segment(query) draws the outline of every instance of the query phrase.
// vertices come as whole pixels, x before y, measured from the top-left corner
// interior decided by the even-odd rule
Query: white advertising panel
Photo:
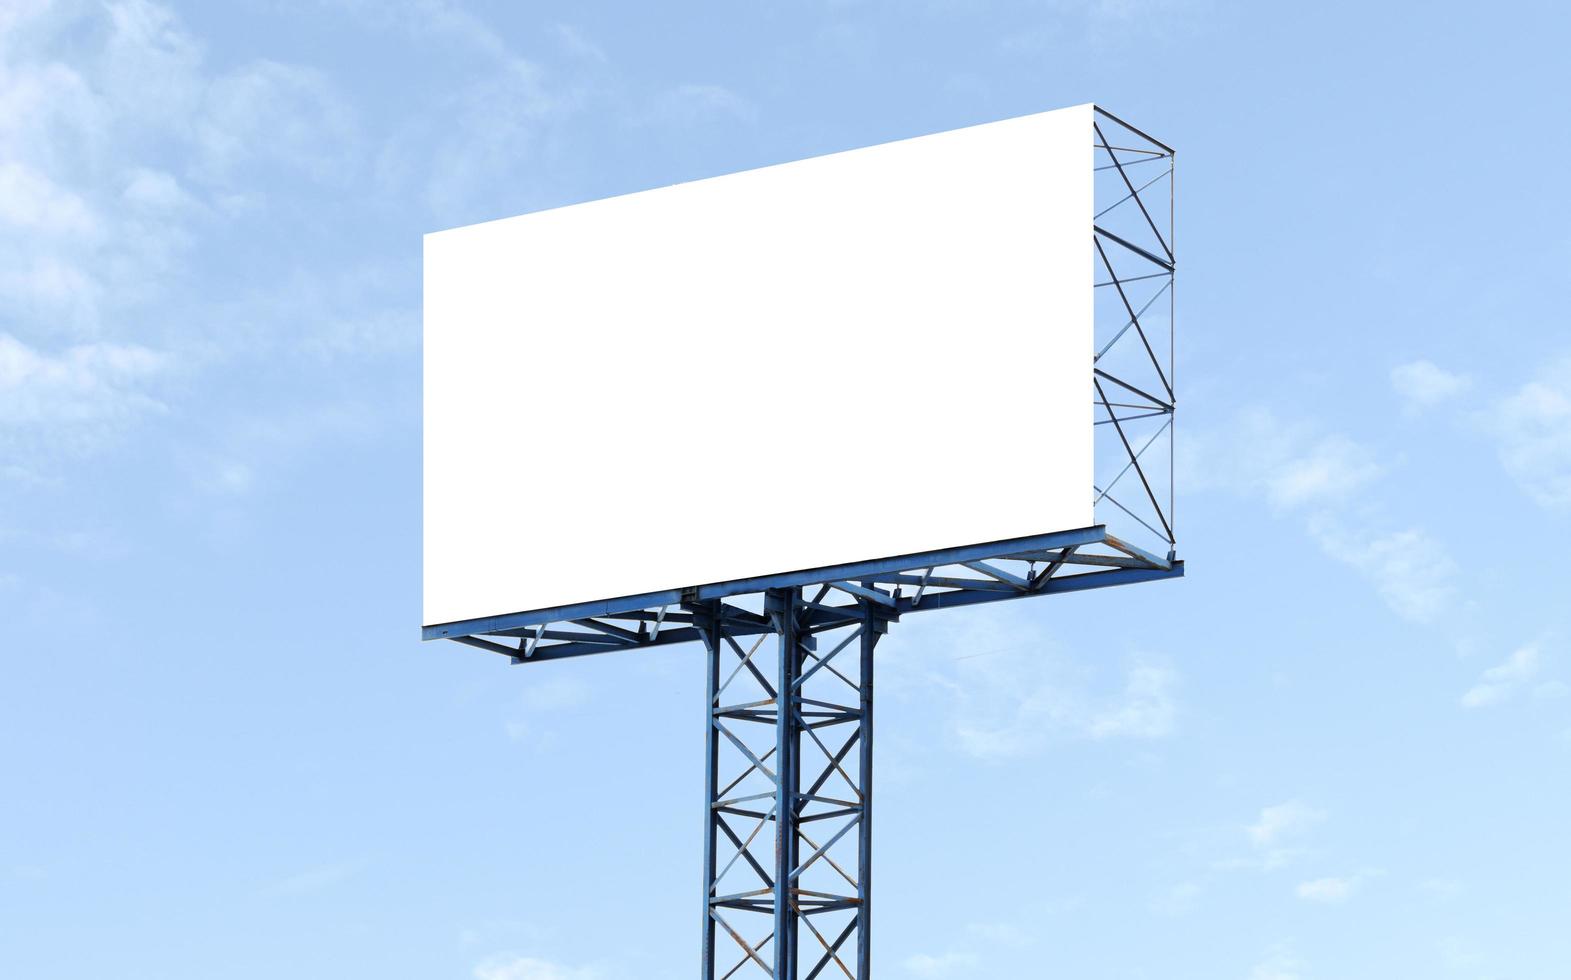
[[[424,624],[432,625],[1070,529],[1092,525],[1092,107],[1080,106],[430,234],[424,246]]]

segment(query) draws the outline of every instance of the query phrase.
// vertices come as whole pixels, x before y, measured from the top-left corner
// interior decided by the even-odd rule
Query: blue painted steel
[[[450,639],[466,635],[492,633],[507,629],[636,611],[765,591],[770,589],[823,584],[832,581],[857,581],[888,572],[992,558],[1011,553],[1097,543],[1105,539],[1105,527],[1098,525],[1092,527],[844,564],[727,581],[692,587],[520,612],[422,627],[422,640]]]
[[[713,714],[720,682],[720,643],[719,619],[711,605],[695,615],[695,620],[702,618],[702,623],[694,632],[701,635],[705,643],[707,660],[707,675],[705,711],[706,735],[705,804],[705,840],[703,860],[703,899],[702,904],[703,926],[701,980],[715,980],[716,925],[710,906],[712,884],[715,879],[717,842],[717,817],[713,805],[718,787],[719,735]]]
[[[766,598],[768,612],[778,625],[779,652],[776,688],[776,768],[775,827],[776,839],[773,898],[774,930],[774,978],[796,978],[797,918],[795,913],[794,872],[798,864],[799,835],[797,825],[801,746],[800,719],[796,717],[800,698],[796,682],[800,672],[800,660],[796,590],[770,590]]]
[[[858,828],[858,903],[856,925],[858,941],[857,977],[866,980],[872,976],[870,966],[872,808],[873,802],[874,672],[874,651],[879,636],[888,624],[870,618],[868,624],[860,633],[860,650],[861,666],[859,699],[860,721],[859,765],[861,800],[861,817]]]

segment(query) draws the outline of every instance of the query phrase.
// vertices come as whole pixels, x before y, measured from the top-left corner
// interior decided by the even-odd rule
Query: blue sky
[[[412,0],[164,4],[9,1],[0,6],[0,695],[0,974],[34,980],[325,977],[577,980],[691,976],[698,953],[702,668],[697,648],[516,669],[459,645],[419,643],[419,235],[439,228],[1085,101],[1100,102],[1179,148],[1180,540],[1191,570],[1185,581],[991,608],[902,624],[880,650],[876,960],[880,976],[1335,980],[1410,976],[1550,980],[1571,965],[1571,593],[1559,559],[1571,543],[1571,339],[1563,302],[1571,251],[1564,15],[1549,4],[1248,4],[1210,0],[460,4]]]

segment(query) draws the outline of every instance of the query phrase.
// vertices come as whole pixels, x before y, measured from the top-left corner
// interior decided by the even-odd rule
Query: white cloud
[[[1083,729],[1092,738],[1124,737],[1159,738],[1173,733],[1176,712],[1174,690],[1177,684],[1177,673],[1170,668],[1146,663],[1136,663],[1126,670],[1123,696],[1092,708]]]
[[[1533,689],[1533,697],[1542,700],[1552,700],[1566,697],[1571,694],[1571,685],[1559,680],[1551,680],[1538,685]]]
[[[1305,965],[1301,960],[1284,950],[1272,950],[1263,961],[1256,965],[1249,975],[1249,980],[1303,980]]]
[[[1427,879],[1421,882],[1419,886],[1421,890],[1433,899],[1442,901],[1455,899],[1463,893],[1464,889],[1463,884],[1455,879],[1435,877]]]
[[[251,163],[323,173],[345,146],[338,136],[347,113],[322,76],[302,67],[263,61],[220,70],[208,66],[203,47],[168,7],[144,0],[111,3],[36,4],[8,10],[10,37],[0,43],[0,314],[14,342],[42,351],[74,343],[65,359],[80,369],[85,358],[98,362],[146,347],[128,339],[147,331],[149,303],[171,295],[188,302],[195,291],[171,291],[189,263],[181,261],[203,238],[231,195],[212,184]],[[157,318],[161,348],[222,348],[212,322],[165,312]],[[96,397],[85,412],[102,414],[106,401]],[[55,414],[77,415],[60,405]]]
[[[1571,357],[1565,357],[1548,367],[1540,376],[1497,403],[1485,420],[1497,439],[1500,459],[1506,470],[1535,502],[1547,508],[1571,508]]]
[[[73,345],[52,353],[33,348],[8,333],[0,333],[0,445],[33,449],[43,443],[69,451],[92,450],[139,415],[163,410],[163,405],[146,391],[149,382],[170,369],[171,356],[139,345],[101,342]]]
[[[1305,422],[1287,422],[1269,411],[1257,409],[1242,414],[1234,423],[1213,433],[1192,437],[1193,452],[1179,455],[1182,482],[1198,489],[1222,490],[1265,500],[1281,513],[1298,515],[1326,554],[1359,570],[1397,615],[1423,624],[1437,619],[1453,600],[1458,566],[1441,543],[1420,528],[1391,532],[1362,519],[1357,527],[1346,527],[1342,515],[1351,510],[1358,494],[1381,477],[1385,471],[1372,448],[1336,433],[1326,433]]]
[[[1034,934],[1021,926],[1007,922],[975,922],[967,925],[966,929],[968,934],[991,945],[1015,948],[1025,948],[1035,943],[1036,939]]]
[[[1298,842],[1309,830],[1326,820],[1326,813],[1295,799],[1278,804],[1264,807],[1255,823],[1243,828],[1251,843],[1261,856],[1258,867],[1263,870],[1273,870],[1287,864],[1301,849]]]
[[[194,137],[199,154],[198,165],[204,174],[215,179],[229,179],[247,165],[261,163],[296,170],[330,183],[341,183],[350,176],[353,125],[350,111],[321,72],[301,66],[260,59],[214,78],[205,92],[203,110],[196,123]]]
[[[992,760],[1017,758],[1036,753],[1057,736],[1098,740],[1117,738],[1156,739],[1171,735],[1175,729],[1177,674],[1171,668],[1138,660],[1125,669],[1119,693],[1097,694],[1071,672],[1053,667],[1051,658],[1039,653],[1032,657],[1002,652],[977,658],[988,663],[970,663],[953,688],[958,696],[955,730],[959,745],[972,756]]]
[[[545,960],[531,957],[511,956],[499,956],[487,960],[476,967],[473,973],[475,980],[597,980],[601,973],[591,968],[570,968]]]
[[[1380,872],[1362,871],[1348,876],[1330,876],[1304,881],[1297,885],[1296,893],[1299,898],[1309,901],[1326,904],[1339,904],[1348,900],[1371,878],[1377,876]]]
[[[559,23],[553,26],[553,32],[564,50],[574,57],[602,64],[608,61],[606,52],[577,28],[567,24]]]
[[[369,440],[385,427],[385,420],[374,407],[357,401],[346,400],[335,402],[317,402],[257,415],[229,419],[208,438],[218,448],[210,452],[194,451],[189,444],[181,448],[180,458],[194,485],[205,492],[229,496],[242,495],[268,485],[273,478],[328,445]]]
[[[1330,500],[1343,500],[1376,477],[1381,471],[1372,453],[1365,447],[1338,434],[1321,438],[1297,454],[1279,460],[1262,478],[1269,499],[1279,507],[1294,508]]]
[[[1402,617],[1418,623],[1431,623],[1451,606],[1456,593],[1455,581],[1459,568],[1442,544],[1422,530],[1416,529],[1381,534],[1353,533],[1339,527],[1322,515],[1310,521],[1311,530],[1326,554],[1355,568],[1368,580],[1391,609]]]
[[[1486,965],[1486,958],[1471,939],[1454,935],[1443,938],[1436,946],[1442,963],[1449,971],[1475,973]]]
[[[725,86],[713,84],[689,84],[676,86],[657,97],[651,114],[646,121],[667,125],[688,126],[718,119],[729,119],[749,124],[757,120],[757,109],[750,101]]]
[[[1301,898],[1312,901],[1326,903],[1341,903],[1349,897],[1356,886],[1356,881],[1351,878],[1326,877],[1302,882],[1296,887],[1296,894]]]
[[[137,167],[130,172],[121,197],[141,212],[173,212],[201,207],[174,176],[159,170]]]
[[[336,863],[310,869],[288,877],[276,883],[265,890],[265,895],[293,897],[322,891],[333,887],[352,877],[358,869],[354,865],[346,863]]]
[[[96,92],[117,116],[138,124],[151,125],[161,131],[176,130],[189,124],[200,106],[204,80],[200,69],[204,54],[200,42],[186,31],[175,12],[165,5],[144,0],[127,0],[105,5],[101,15],[89,17],[88,29],[102,30],[101,17],[107,14],[110,30],[92,65]]]
[[[1267,847],[1276,845],[1285,838],[1296,835],[1324,821],[1326,814],[1295,799],[1263,808],[1256,822],[1245,828],[1247,835],[1256,846]]]
[[[1459,568],[1444,545],[1421,528],[1388,531],[1364,516],[1350,526],[1344,515],[1354,511],[1358,495],[1383,475],[1384,469],[1372,448],[1335,433],[1324,433],[1308,422],[1287,422],[1268,410],[1256,409],[1242,414],[1228,427],[1192,438],[1193,452],[1179,455],[1181,480],[1194,488],[1226,491],[1265,500],[1281,513],[1297,515],[1325,554],[1358,570],[1395,614],[1417,623],[1433,623],[1453,605]]]
[[[902,964],[907,971],[918,977],[925,978],[942,978],[962,976],[976,967],[978,958],[972,953],[952,951],[940,955],[924,954],[915,954],[906,958]]]
[[[477,15],[445,0],[336,0],[360,17],[399,31],[423,45],[438,44],[459,57],[450,84],[426,105],[415,107],[403,125],[381,146],[375,165],[377,177],[389,193],[411,193],[428,208],[437,227],[493,218],[559,202],[540,195],[541,176],[528,170],[551,146],[553,127],[573,115],[599,93],[608,72],[603,53],[577,28],[557,24],[554,38],[572,58],[570,69],[555,72],[513,47],[508,37]]]
[[[947,692],[950,706],[946,744],[980,760],[1001,761],[1026,757],[1064,740],[1153,740],[1169,737],[1179,729],[1181,675],[1163,659],[1152,655],[1132,655],[1123,665],[1077,661],[1056,648],[1027,609],[1016,603],[979,608],[973,616],[939,619],[880,657],[880,682],[889,696],[931,699],[934,691]]]
[[[1472,385],[1471,379],[1466,376],[1449,372],[1425,359],[1393,367],[1390,377],[1393,388],[1403,401],[1405,411],[1411,414],[1433,407],[1467,391]]]
[[[33,233],[56,237],[95,239],[102,235],[101,221],[90,206],[77,194],[56,184],[47,177],[16,161],[0,162],[0,223]]]
[[[1233,423],[1213,433],[1202,433],[1190,437],[1191,449],[1178,457],[1185,485],[1262,498],[1281,511],[1292,511],[1343,502],[1383,473],[1373,450],[1340,434],[1320,432],[1311,423],[1286,421],[1267,409],[1255,409],[1242,413]]]
[[[1475,685],[1465,692],[1461,699],[1462,706],[1466,708],[1477,708],[1493,706],[1507,701],[1522,687],[1538,675],[1541,657],[1538,646],[1530,644],[1517,649],[1503,662],[1484,671]]]

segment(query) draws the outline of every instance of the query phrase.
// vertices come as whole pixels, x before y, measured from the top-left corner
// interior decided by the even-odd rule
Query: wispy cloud
[[[1058,738],[1109,739],[1159,739],[1175,731],[1177,674],[1171,667],[1138,659],[1124,668],[1120,690],[1100,694],[1073,670],[1052,664],[1052,657],[1042,652],[1035,658],[1002,652],[977,658],[990,663],[970,664],[955,675],[956,714],[953,723],[959,746],[977,758],[998,761],[1031,755]]]
[[[1255,822],[1246,826],[1244,831],[1257,856],[1254,861],[1231,862],[1235,865],[1269,871],[1284,867],[1303,851],[1302,840],[1310,830],[1326,821],[1327,813],[1298,800],[1289,800],[1282,803],[1264,807]]]
[[[1277,948],[1268,952],[1265,958],[1255,966],[1249,975],[1248,980],[1304,980],[1306,966],[1303,961],[1284,948]]]
[[[278,897],[296,897],[329,889],[351,878],[358,870],[356,865],[348,863],[333,863],[308,869],[279,880],[268,887],[265,891],[267,895]]]
[[[324,73],[310,67],[260,60],[216,76],[208,86],[194,132],[199,172],[216,181],[230,181],[259,165],[301,172],[323,183],[342,184],[360,170],[353,158],[358,149],[353,113]]]
[[[1539,376],[1496,403],[1486,416],[1486,424],[1497,440],[1501,462],[1506,470],[1535,502],[1547,508],[1571,508],[1571,355],[1551,364]]]
[[[255,206],[268,177],[284,174],[315,181],[346,179],[344,158],[354,144],[352,114],[323,74],[302,66],[259,60],[221,67],[209,63],[203,46],[169,7],[146,0],[122,0],[104,4],[37,4],[9,7],[5,39],[0,42],[0,315],[9,322],[0,340],[0,420],[7,442],[37,468],[53,453],[91,450],[165,407],[164,389],[177,372],[191,372],[222,349],[227,339],[211,320],[192,315],[200,290],[177,290],[198,247],[236,207]]]
[[[98,447],[137,418],[164,410],[164,405],[150,392],[153,382],[169,372],[175,363],[171,355],[136,344],[97,342],[69,345],[50,352],[34,348],[8,333],[0,333],[0,445],[25,455],[35,451],[89,451]]]
[[[1472,380],[1465,375],[1449,372],[1427,360],[1419,360],[1392,368],[1390,376],[1392,387],[1402,401],[1404,410],[1410,414],[1417,414],[1463,394],[1472,387]]]
[[[1262,498],[1280,511],[1289,512],[1342,503],[1384,473],[1374,450],[1341,434],[1324,432],[1309,422],[1286,420],[1266,409],[1246,410],[1224,428],[1191,436],[1191,451],[1178,457],[1185,484],[1199,489],[1227,491],[1242,496]]]
[[[934,980],[968,975],[978,965],[978,959],[974,953],[952,951],[941,954],[918,953],[908,957],[901,963],[905,970],[915,976]]]
[[[1419,623],[1433,623],[1452,605],[1456,592],[1455,580],[1460,568],[1441,543],[1426,532],[1415,528],[1387,533],[1351,532],[1322,514],[1311,521],[1309,528],[1325,553],[1351,566],[1367,579],[1388,606],[1401,617]]]
[[[559,24],[554,32],[557,43],[573,60],[564,70],[552,71],[538,57],[521,50],[480,15],[444,0],[402,0],[392,3],[338,0],[340,4],[423,44],[434,42],[456,55],[449,85],[411,113],[382,144],[375,167],[381,187],[389,193],[414,193],[439,228],[520,212],[546,203],[532,188],[540,179],[522,179],[550,148],[553,130],[594,100],[607,72],[607,59],[591,38],[577,28]]]
[[[727,119],[748,123],[756,122],[757,110],[753,103],[728,87],[715,84],[684,83],[661,93],[656,99],[646,120],[666,125],[689,126],[718,119]]]
[[[1323,822],[1327,816],[1324,812],[1295,799],[1263,808],[1256,822],[1247,826],[1245,830],[1251,842],[1257,847],[1267,848],[1277,846],[1286,839],[1298,836],[1306,830]]]
[[[1371,879],[1380,875],[1380,871],[1361,871],[1351,875],[1343,876],[1329,876],[1309,880],[1299,883],[1295,890],[1298,897],[1307,901],[1325,904],[1339,904],[1347,901]]]
[[[1000,921],[970,923],[965,927],[968,935],[991,945],[1015,948],[1024,948],[1034,944],[1036,940],[1035,934],[1015,923]]]
[[[533,957],[503,955],[490,958],[475,967],[473,974],[475,980],[598,980],[603,975],[592,967],[572,968],[550,961]]]
[[[1055,647],[1032,622],[1029,611],[997,606],[980,615],[946,621],[943,616],[880,658],[881,683],[890,696],[914,695],[929,700],[935,690],[948,693],[950,739],[945,743],[975,758],[997,762],[1026,757],[1062,741],[1160,740],[1177,733],[1182,715],[1180,673],[1163,658],[1149,653],[1133,653],[1120,665],[1082,663]]]
[[[369,440],[384,428],[385,422],[371,405],[352,400],[307,403],[276,411],[227,419],[204,439],[213,447],[208,450],[196,449],[194,439],[176,453],[195,486],[205,492],[234,497],[268,487],[282,473],[325,446]]]
[[[1439,540],[1420,528],[1392,530],[1366,515],[1353,522],[1348,514],[1366,514],[1376,508],[1355,506],[1387,472],[1373,448],[1335,432],[1326,432],[1309,422],[1284,420],[1268,410],[1256,409],[1242,413],[1230,425],[1192,438],[1193,450],[1180,458],[1182,481],[1196,489],[1231,493],[1268,502],[1281,516],[1297,518],[1326,555],[1356,568],[1395,613],[1420,624],[1433,622],[1451,605],[1459,567]]]
[[[1463,707],[1473,709],[1498,705],[1508,700],[1537,676],[1541,666],[1541,653],[1537,644],[1529,644],[1516,650],[1501,663],[1484,671],[1475,685],[1462,695],[1460,702]]]

